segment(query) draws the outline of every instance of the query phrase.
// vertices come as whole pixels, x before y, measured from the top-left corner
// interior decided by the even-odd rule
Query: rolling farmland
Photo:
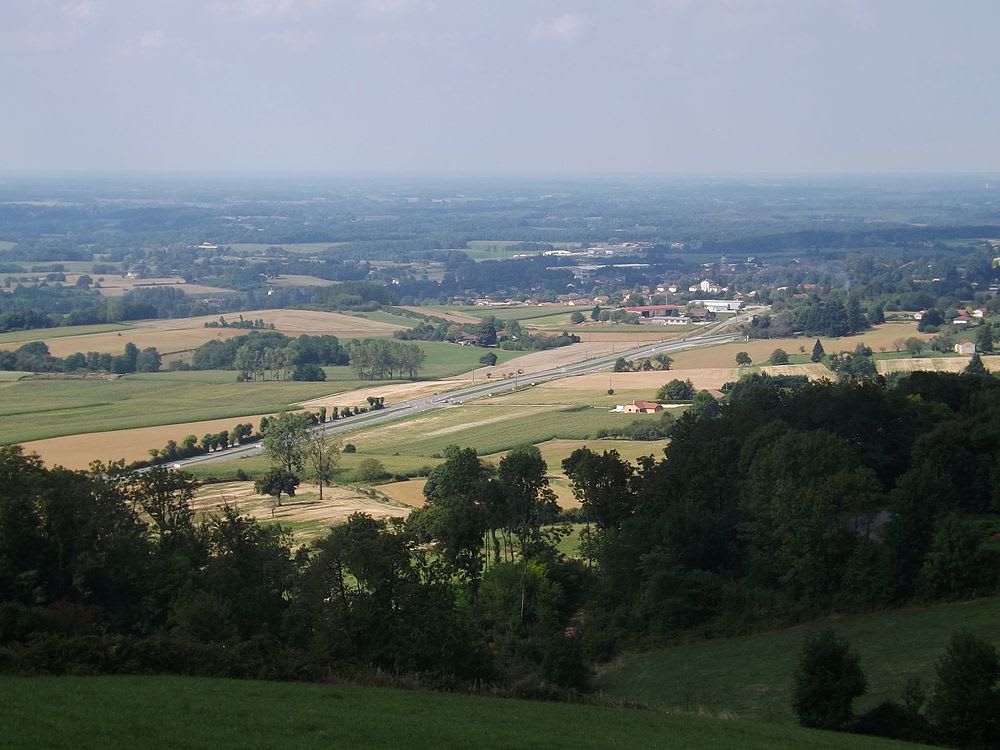
[[[204,324],[219,321],[219,315],[185,318],[141,321],[130,324],[127,329],[53,337],[42,334],[30,339],[24,337],[17,342],[0,343],[0,349],[14,349],[30,340],[42,340],[47,343],[52,354],[61,357],[76,352],[120,353],[126,343],[130,341],[140,348],[155,347],[163,354],[185,353],[210,340],[225,339],[247,334],[248,330],[236,328],[208,328]],[[274,324],[276,330],[290,336],[327,334],[346,339],[388,336],[403,326],[340,313],[287,309],[247,311],[241,314],[245,320],[263,319],[265,323]],[[240,314],[230,314],[227,319],[236,320]]]

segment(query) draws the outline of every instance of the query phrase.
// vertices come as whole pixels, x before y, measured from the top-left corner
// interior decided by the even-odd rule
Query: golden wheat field
[[[893,372],[934,371],[949,372],[960,372],[968,366],[971,357],[929,357],[890,359],[877,361],[876,366],[880,374],[887,374]],[[986,368],[994,373],[1000,372],[1000,355],[994,356],[983,356],[982,361]]]
[[[219,321],[219,315],[187,318],[139,321],[122,331],[43,339],[54,356],[63,357],[76,352],[120,353],[128,341],[141,348],[155,347],[163,354],[189,351],[210,340],[222,340],[246,334],[248,330],[235,328],[207,328],[204,323]],[[241,314],[245,320],[261,319],[275,325],[275,329],[290,336],[327,334],[345,338],[381,337],[389,336],[402,326],[331,312],[283,309],[246,311]],[[28,341],[0,344],[0,349],[16,349]],[[226,320],[236,321],[240,314],[226,314]]]
[[[422,477],[405,481],[379,485],[376,489],[396,501],[414,507],[424,507],[426,500],[423,490],[427,480]]]
[[[734,366],[736,353],[744,351],[750,355],[754,364],[764,364],[775,349],[781,348],[791,355],[811,352],[815,339],[811,337],[778,339],[760,339],[747,342],[741,341],[714,347],[679,352],[674,356],[673,368],[677,370]],[[928,341],[934,335],[917,333],[915,322],[883,324],[861,334],[833,339],[820,337],[825,352],[829,354],[842,351],[852,351],[860,342],[876,351],[895,351],[894,342],[914,336]]]
[[[106,461],[124,459],[128,462],[149,459],[149,449],[162,447],[170,440],[180,441],[188,434],[202,435],[231,429],[237,423],[253,423],[256,427],[262,415],[248,416],[166,425],[73,435],[26,442],[22,444],[26,452],[35,452],[50,466],[61,465],[70,469],[86,469],[93,460]]]
[[[221,295],[232,294],[234,290],[195,283],[188,283],[181,277],[126,278],[119,276],[105,276],[89,274],[95,283],[97,289],[103,297],[117,297],[139,288],[164,287],[171,287],[190,295]],[[82,274],[66,274],[66,286],[72,286]]]
[[[430,308],[418,306],[402,306],[401,309],[429,316],[432,316],[460,324],[478,324],[482,322],[480,319],[465,313],[459,312],[445,312]]]

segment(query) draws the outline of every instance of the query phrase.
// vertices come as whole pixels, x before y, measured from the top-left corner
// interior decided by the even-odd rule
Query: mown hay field
[[[400,482],[395,482],[379,485],[378,490],[398,502],[414,507],[424,507],[426,500],[423,490],[427,480],[423,478],[416,478]]]
[[[241,514],[248,515],[268,524],[277,523],[292,531],[295,544],[304,544],[326,533],[330,527],[344,522],[352,513],[361,512],[377,518],[388,517],[405,517],[412,508],[385,502],[374,498],[355,488],[338,485],[323,488],[323,500],[319,500],[319,488],[314,484],[303,483],[298,487],[294,497],[283,496],[280,507],[271,496],[256,494],[252,481],[235,481],[201,485],[196,492],[190,506],[199,519],[219,511],[223,505],[236,506]]]
[[[436,308],[419,306],[402,306],[403,309],[419,314],[436,317],[453,322],[461,324],[477,324],[481,322],[480,318],[461,312],[457,312],[447,311],[447,306],[440,306]]]
[[[0,349],[15,349],[29,340],[44,340],[54,356],[63,357],[75,352],[121,353],[126,343],[131,342],[140,348],[155,347],[163,354],[189,351],[210,340],[222,340],[248,333],[246,329],[205,327],[205,323],[219,321],[219,315],[186,318],[139,321],[122,330],[99,333],[82,333],[78,335],[56,337],[46,334],[14,342],[0,343]],[[275,325],[275,329],[290,336],[330,334],[346,339],[389,336],[403,326],[332,312],[284,309],[246,311],[241,314],[245,320],[261,319]],[[229,321],[237,321],[241,313],[231,313],[224,316]]]
[[[954,357],[936,357],[902,358],[880,360],[875,363],[880,374],[886,374],[894,372],[933,371],[958,373],[965,369],[969,364],[971,357],[962,356]],[[982,363],[989,371],[995,373],[1000,372],[1000,355],[982,356]]]
[[[176,289],[188,295],[224,295],[233,294],[234,290],[220,287],[186,282],[182,277],[126,278],[118,276],[91,275],[101,295],[105,297],[118,297],[137,289],[158,287],[167,287]],[[66,274],[66,285],[74,285],[80,274]]]
[[[91,325],[67,326],[60,327],[12,331],[0,333],[0,344],[15,343],[19,345],[24,342],[93,334],[119,332],[131,330],[131,326],[123,324],[95,324]]]

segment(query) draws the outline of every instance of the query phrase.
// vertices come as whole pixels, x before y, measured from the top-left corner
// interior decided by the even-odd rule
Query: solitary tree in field
[[[752,364],[752,360],[749,354],[745,351],[741,351],[736,354],[736,359],[735,359],[737,366],[744,367],[750,366]]]
[[[788,354],[783,349],[779,348],[774,350],[770,356],[770,362],[774,365],[788,365],[789,359]]]
[[[287,473],[292,474],[302,469],[308,426],[308,416],[303,413],[292,413],[284,412],[268,421],[266,429],[262,430],[263,438],[263,448],[274,464],[281,468]]]
[[[256,493],[269,495],[275,498],[275,504],[281,507],[281,495],[286,494],[294,498],[296,488],[299,484],[299,479],[297,475],[278,467],[273,467],[260,479],[253,484]]]
[[[304,450],[307,475],[318,483],[319,489],[319,498],[322,502],[324,485],[329,484],[332,480],[339,462],[341,449],[339,441],[320,432],[315,432],[310,434],[305,443]]]
[[[816,363],[820,362],[825,354],[825,351],[819,338],[817,338],[813,348],[812,353],[810,358],[812,362]]]
[[[833,630],[828,629],[807,638],[794,677],[793,708],[802,726],[829,729],[842,728],[852,717],[853,701],[865,692],[867,685],[866,677],[861,669],[858,656],[851,648],[849,643],[836,635]]]

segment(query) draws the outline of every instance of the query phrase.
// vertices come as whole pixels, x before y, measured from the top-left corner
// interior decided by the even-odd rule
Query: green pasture
[[[270,381],[237,383],[235,371],[186,371],[128,375],[116,380],[55,379],[51,380],[23,380],[4,388],[4,396],[0,403],[0,433],[4,442],[11,443],[75,434],[251,415],[283,410],[297,402],[369,385],[371,381],[359,381],[348,368],[328,368],[329,380],[325,382]]]
[[[412,328],[417,321],[412,318],[402,316],[379,310],[370,312],[349,312],[343,313],[356,317],[362,317],[376,322],[380,322],[398,325],[408,328]]]
[[[424,456],[404,455],[383,453],[341,453],[335,483],[351,483],[354,479],[352,473],[363,460],[371,458],[379,460],[390,474],[404,474],[414,472],[426,466],[435,466],[442,460]],[[238,458],[223,462],[207,464],[194,464],[183,469],[200,479],[238,480],[237,471],[243,471],[249,479],[256,479],[263,475],[271,466],[270,461],[262,451],[244,458]],[[343,443],[350,443],[351,439],[345,439]]]
[[[448,445],[475,448],[480,455],[495,453],[526,443],[539,443],[552,439],[588,439],[601,429],[620,423],[622,415],[609,414],[605,409],[549,406],[493,406],[472,404],[447,408],[410,418],[349,433],[343,439],[355,444],[359,453],[400,454],[430,457],[441,454]],[[656,421],[658,415],[634,415],[634,418]]]
[[[762,723],[638,710],[504,699],[400,689],[159,676],[0,678],[0,689],[6,697],[0,710],[4,725],[0,747],[22,750],[131,750],[139,746],[148,750],[290,748],[326,750],[330,748],[436,750],[509,750],[603,750],[610,747],[626,750],[671,750],[707,748],[740,748],[744,750],[828,750],[914,747],[884,740]]]
[[[827,618],[798,627],[731,639],[711,640],[627,655],[600,676],[597,686],[609,695],[638,701],[660,708],[701,709],[790,723],[794,721],[790,705],[791,678],[806,634],[830,626],[855,646],[868,679],[868,690],[855,707],[863,711],[891,698],[898,699],[908,676],[920,677],[928,687],[934,680],[934,666],[954,631],[964,630],[1000,643],[1000,597],[922,609],[898,610],[863,615]]]
[[[483,367],[479,362],[480,358],[490,352],[496,353],[498,365],[515,359],[529,353],[524,351],[510,351],[498,349],[487,349],[471,346],[464,346],[446,342],[416,341],[415,343],[423,349],[426,355],[425,363],[419,373],[420,379],[432,379],[449,377]]]
[[[259,414],[283,410],[302,401],[356,389],[402,382],[398,380],[373,381],[360,379],[350,366],[324,367],[328,380],[321,382],[271,381],[238,383],[233,370],[185,371],[133,374],[114,380],[81,379],[21,380],[4,387],[4,397],[0,404],[0,439],[10,443],[91,432],[153,426]],[[450,377],[474,369],[485,350],[439,342],[415,342],[428,354],[419,378],[430,379]],[[507,361],[524,353],[495,350],[500,362]],[[26,373],[15,373],[3,379],[22,378]]]

